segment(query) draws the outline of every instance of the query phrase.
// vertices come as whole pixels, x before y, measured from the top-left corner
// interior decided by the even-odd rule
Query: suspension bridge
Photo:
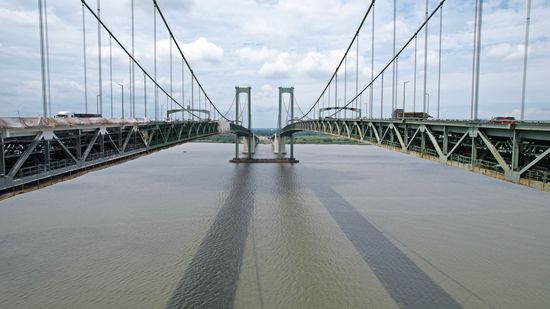
[[[396,0],[393,4],[393,51],[382,66],[375,66],[375,38],[379,30],[375,25],[376,1],[371,1],[345,52],[329,80],[309,109],[304,111],[295,103],[294,88],[279,87],[278,129],[273,139],[273,149],[279,159],[294,160],[293,134],[302,131],[312,131],[341,136],[415,155],[512,181],[546,189],[550,180],[550,121],[525,121],[525,105],[531,12],[531,0],[526,2],[524,60],[519,120],[506,117],[485,120],[479,117],[481,62],[484,0],[475,0],[472,53],[470,119],[441,119],[441,112],[442,46],[445,4],[452,0],[442,0],[431,6],[427,0],[423,20],[400,47],[397,41]],[[43,117],[4,117],[0,119],[0,192],[132,157],[211,135],[231,133],[235,135],[235,160],[240,161],[240,139],[244,136],[246,159],[252,160],[256,141],[252,131],[252,91],[250,87],[237,87],[233,103],[226,112],[222,112],[209,96],[194,71],[157,1],[152,1],[154,41],[154,68],[151,73],[135,54],[135,35],[134,6],[132,1],[131,46],[125,46],[115,32],[102,20],[100,0],[93,9],[87,1],[82,0],[83,72],[84,85],[83,108],[86,117],[56,116],[52,109],[50,77],[47,1],[39,0],[40,41]],[[89,101],[90,60],[86,24],[91,20],[97,23],[97,66],[98,84],[95,111]],[[124,84],[117,84],[113,78],[113,49],[128,59],[127,72],[130,84],[126,86],[129,99],[124,101]],[[157,34],[159,26],[169,37],[169,75],[159,75]],[[412,79],[414,98],[412,109],[405,101],[406,86],[410,81],[403,81],[403,69],[398,63],[413,55],[414,60]],[[359,62],[363,49],[370,52],[370,78],[360,85],[360,71],[367,65]],[[437,29],[438,57],[428,58],[429,26]],[[435,113],[432,117],[427,77],[432,74],[437,77]],[[117,117],[114,112],[113,86],[121,86],[121,114]],[[181,85],[175,85],[175,58],[181,61]],[[384,77],[391,78],[391,100],[383,99],[389,88],[384,86]],[[370,36],[370,46],[360,46],[360,36]],[[286,159],[285,138],[290,141],[290,151]],[[403,99],[400,105],[398,93],[403,82]],[[417,92],[421,97],[421,109],[417,109]],[[175,97],[176,87],[181,87],[181,97]],[[247,96],[246,105],[240,102],[242,94]],[[284,94],[291,96],[288,105],[283,99]],[[102,71],[108,65],[108,78]],[[142,90],[143,94],[136,94],[136,86]],[[137,109],[143,105],[143,113]]]

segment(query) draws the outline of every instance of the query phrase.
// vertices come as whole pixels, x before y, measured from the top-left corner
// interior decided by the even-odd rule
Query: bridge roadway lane
[[[231,308],[453,308],[544,308],[550,301],[550,271],[548,267],[550,228],[550,194],[372,146],[296,145],[296,154],[301,163],[296,165],[258,164],[229,164],[233,145],[186,144],[0,202],[0,308],[191,308],[202,307]],[[264,156],[269,155],[269,145],[261,145],[259,151]]]

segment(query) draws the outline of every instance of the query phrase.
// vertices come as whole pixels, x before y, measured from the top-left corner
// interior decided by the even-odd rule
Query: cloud
[[[299,71],[309,75],[309,76],[317,78],[330,76],[334,71],[345,51],[343,50],[334,50],[327,53],[313,52],[308,52],[303,59],[299,61],[296,65],[296,67]]]
[[[269,60],[273,60],[280,52],[276,50],[263,47],[260,49],[255,49],[248,47],[237,49],[236,53],[239,58],[246,61],[260,62],[264,62]]]
[[[224,56],[224,49],[202,37],[200,37],[192,43],[183,43],[178,40],[178,43],[182,50],[185,56],[189,61],[210,62],[218,62],[222,60]],[[157,42],[158,54],[160,58],[170,58],[170,39],[162,39]],[[172,56],[179,58],[177,47],[172,42]]]
[[[182,45],[183,52],[190,61],[198,61],[217,62],[222,60],[224,55],[224,50],[220,47],[213,43],[208,41],[205,37],[200,37],[194,42]]]
[[[293,68],[293,64],[291,62],[289,53],[283,52],[285,53],[281,53],[275,57],[274,61],[266,62],[261,67],[259,72],[262,76],[270,78],[274,78],[278,79],[289,76]]]
[[[38,26],[38,15],[39,17],[38,11],[11,10],[4,8],[0,8],[0,20],[2,24],[19,26],[30,27]]]
[[[502,58],[506,60],[515,60],[523,58],[525,49],[525,45],[521,44],[517,45],[513,45],[506,43],[502,44],[499,44],[489,47],[487,51],[488,55],[495,57]]]

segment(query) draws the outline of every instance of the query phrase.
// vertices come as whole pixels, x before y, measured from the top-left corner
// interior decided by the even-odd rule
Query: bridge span
[[[550,122],[518,122],[506,124],[486,121],[380,119],[347,119],[325,118],[314,120],[308,120],[292,122],[280,130],[282,136],[289,136],[300,131],[312,131],[345,137],[436,160],[451,165],[460,166],[499,178],[545,189],[550,179]]]
[[[76,172],[100,165],[114,162],[197,139],[217,134],[232,133],[239,137],[252,135],[249,130],[239,125],[222,120],[178,121],[148,121],[140,119],[69,118],[67,119],[38,117],[40,118],[0,118],[0,192],[30,183],[45,180],[57,176]]]

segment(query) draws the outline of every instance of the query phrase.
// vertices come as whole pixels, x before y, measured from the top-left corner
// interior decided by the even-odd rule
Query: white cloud
[[[237,49],[236,53],[240,59],[247,61],[260,62],[264,62],[269,60],[273,60],[280,52],[276,50],[263,47],[260,49],[255,49],[248,47]]]
[[[502,44],[499,44],[489,47],[487,51],[488,55],[500,58],[503,58],[507,60],[513,60],[522,59],[524,55],[525,45],[520,44],[518,45],[513,45],[506,43]]]
[[[303,59],[296,64],[296,68],[300,71],[313,77],[326,77],[331,75],[341,59],[345,51],[343,50],[334,50],[327,53],[313,52],[308,52]]]
[[[0,8],[0,18],[1,24],[9,25],[14,26],[12,25],[23,26],[38,26],[38,11],[11,10],[4,8]]]
[[[223,59],[224,53],[224,49],[202,37],[200,37],[194,42],[182,45],[183,52],[190,61],[200,61],[217,62]]]
[[[269,62],[265,62],[260,69],[259,73],[264,77],[275,78],[281,78],[289,76],[294,66],[291,62],[289,53],[284,52],[277,55],[273,61]]]

